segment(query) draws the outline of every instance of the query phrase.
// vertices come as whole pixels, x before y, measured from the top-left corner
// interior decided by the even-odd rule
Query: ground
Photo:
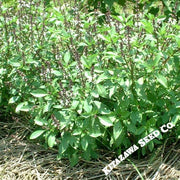
[[[118,168],[114,169],[109,176],[106,177],[102,171],[103,168],[114,159],[111,156],[111,154],[106,154],[101,158],[96,161],[89,162],[87,161],[81,160],[79,164],[74,167],[70,167],[68,160],[64,160],[58,161],[56,158],[57,153],[56,150],[47,150],[39,144],[35,144],[30,142],[25,138],[29,132],[29,128],[24,125],[23,121],[3,122],[0,119],[0,180],[60,180],[77,180],[75,179],[84,180],[88,180],[92,179],[97,180],[101,179],[118,180],[134,180],[143,179],[139,176],[143,176],[145,180],[176,180],[180,179],[180,140],[170,146],[168,146],[165,144],[157,149],[156,153],[138,161],[138,160],[131,159],[131,162],[125,161],[118,166]]]

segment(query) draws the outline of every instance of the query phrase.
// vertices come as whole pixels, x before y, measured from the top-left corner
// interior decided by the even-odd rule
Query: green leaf
[[[2,75],[6,73],[6,70],[2,68],[0,68],[0,75]]]
[[[110,88],[109,97],[110,99],[116,91],[116,86],[112,86],[114,87]]]
[[[26,106],[21,107],[20,111],[27,112],[29,111],[31,107],[28,105],[24,105]]]
[[[81,145],[84,151],[85,150],[86,152],[88,145],[88,136],[84,136],[81,140]]]
[[[59,146],[59,154],[61,154],[65,152],[69,145],[69,138],[67,137],[63,137],[63,138],[60,145]]]
[[[98,33],[98,37],[103,40],[108,42],[110,41],[106,38],[108,37],[103,36],[105,35],[99,34]]]
[[[136,124],[136,122],[137,122],[141,123],[142,119],[142,114],[141,113],[137,111],[133,111],[133,113],[132,111],[130,117],[132,121],[132,123]]]
[[[99,110],[98,110],[100,114],[104,115],[105,114],[110,114],[111,112],[106,105],[105,105],[101,103],[101,106]]]
[[[38,97],[38,98],[47,96],[47,94],[44,90],[40,89],[36,90],[33,90],[31,93],[31,95],[35,96],[33,97]]]
[[[15,96],[10,98],[8,103],[11,104],[15,103],[19,98],[19,96]]]
[[[75,100],[72,102],[71,109],[74,110],[75,110],[79,104],[79,101]]]
[[[101,131],[99,127],[100,126],[96,126],[92,128],[89,130],[89,135],[94,138],[96,138],[102,135]]]
[[[98,83],[97,88],[98,94],[103,97],[106,97],[107,96],[107,92],[104,86],[99,84]]]
[[[80,46],[88,46],[86,43],[82,42],[81,42],[77,45]]]
[[[174,117],[172,119],[171,123],[174,125],[178,124],[177,123],[180,119],[180,115],[178,114],[174,115]]]
[[[101,124],[107,127],[113,126],[113,123],[109,117],[105,116],[101,116],[99,117],[98,117],[100,121]]]
[[[77,153],[73,153],[70,159],[70,165],[71,167],[75,166],[78,162],[79,161],[79,157],[78,157]]]
[[[92,90],[91,93],[92,96],[96,98],[100,97],[99,96],[98,91],[94,90]]]
[[[116,122],[113,128],[113,136],[115,140],[117,140],[121,134],[123,129],[122,125],[120,121]]]
[[[87,57],[81,56],[81,61],[84,67],[89,68],[90,68],[90,63],[88,61]]]
[[[148,147],[150,151],[151,152],[152,152],[154,148],[154,144],[152,140],[150,143],[149,141]]]
[[[166,89],[168,86],[167,79],[163,76],[159,74],[156,75],[156,76],[159,83],[165,87]]]
[[[55,135],[51,133],[48,138],[48,143],[49,147],[51,147],[52,148],[55,144],[56,140],[55,142],[56,138]]]
[[[60,77],[61,75],[62,77],[62,72],[55,70],[54,70],[51,72],[55,75]]]
[[[158,53],[155,58],[152,65],[155,66],[157,66],[160,60],[163,55],[162,53]]]
[[[127,126],[127,130],[130,132],[135,134],[136,136],[137,132],[138,134],[136,126],[133,124],[129,122],[125,125]]]
[[[102,74],[97,78],[96,83],[97,84],[98,84],[103,81],[109,78],[104,72],[103,74]]]
[[[43,113],[48,112],[50,111],[52,104],[51,100],[50,102],[49,100],[46,105],[45,105],[43,109]]]
[[[80,128],[75,128],[73,132],[72,133],[74,136],[79,135],[83,132],[82,131]]]
[[[67,51],[64,56],[64,60],[67,65],[70,59],[70,53],[71,52]]]
[[[166,28],[167,27],[163,26],[161,27],[159,32],[161,36],[166,34]]]
[[[19,104],[18,104],[16,108],[15,112],[18,113],[21,111],[29,111],[30,107],[28,106],[28,102],[23,102]]]
[[[144,78],[142,77],[137,80],[137,81],[139,85],[143,85],[144,81]]]
[[[142,126],[138,128],[136,134],[137,135],[139,135],[143,133],[146,129],[144,126]]]
[[[173,1],[166,0],[162,0],[164,3],[167,9],[171,12],[172,12],[171,2]]]
[[[77,139],[79,138],[72,136],[69,138],[69,144],[72,146],[76,146],[77,142]]]
[[[64,112],[59,112],[61,111],[57,112],[54,112],[54,114],[55,118],[59,121],[61,125],[60,126],[60,130],[61,130],[67,126],[70,122],[70,119],[65,119],[65,117],[63,113]]]
[[[100,107],[101,109],[101,105],[102,103],[98,101],[95,101],[93,102],[99,111]]]
[[[33,132],[30,137],[30,139],[35,139],[40,136],[46,131],[44,130],[38,130],[34,132]]]
[[[14,67],[20,67],[22,65],[18,62],[16,62],[10,61],[10,65]]]
[[[85,100],[84,103],[84,110],[88,113],[90,113],[92,110],[92,105],[89,104],[87,100]]]
[[[123,23],[124,21],[125,23],[126,18],[124,16],[120,16],[112,15],[112,17],[118,21]]]
[[[180,101],[176,103],[176,108],[180,108]]]
[[[176,42],[177,42],[179,49],[180,47],[180,35],[178,36],[176,36]]]
[[[152,34],[154,31],[154,29],[152,23],[147,21],[148,20],[143,20],[142,23],[143,24],[145,29],[147,32],[148,33]]]
[[[40,126],[47,125],[47,121],[43,120],[45,119],[35,118],[34,120],[35,124],[39,125]]]
[[[62,109],[62,105],[54,105],[53,108],[58,109]]]
[[[106,114],[110,114],[111,112],[106,105],[98,101],[94,101],[93,103],[94,103],[96,108],[97,108],[98,113],[103,115]]]

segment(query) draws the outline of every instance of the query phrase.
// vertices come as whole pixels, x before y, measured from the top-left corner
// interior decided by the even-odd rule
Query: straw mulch
[[[131,162],[125,161],[118,166],[118,168],[114,169],[107,178],[102,171],[103,168],[114,159],[109,155],[105,155],[98,160],[90,162],[81,160],[79,164],[74,167],[70,167],[68,160],[56,161],[57,152],[54,150],[47,150],[40,145],[31,143],[25,139],[29,133],[29,127],[25,126],[22,122],[18,121],[10,122],[0,122],[0,180],[16,180],[14,179],[23,180],[75,180],[91,180],[89,179],[98,180],[102,179],[123,180],[128,180],[132,179],[135,180],[142,179],[142,176],[146,180],[176,180],[180,179],[180,143],[178,142],[174,143],[171,147],[163,146],[159,148],[153,156],[152,155],[146,158],[139,161],[131,159]]]

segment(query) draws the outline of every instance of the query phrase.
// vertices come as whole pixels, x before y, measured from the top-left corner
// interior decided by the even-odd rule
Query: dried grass
[[[106,177],[102,171],[105,166],[113,160],[111,156],[106,154],[105,156],[98,160],[89,162],[83,160],[79,162],[77,166],[73,167],[70,167],[68,160],[63,160],[59,161],[56,159],[57,153],[55,150],[47,150],[40,145],[31,143],[24,138],[28,135],[30,127],[25,126],[21,121],[15,121],[10,123],[0,122],[0,179],[5,180],[70,180],[70,179],[74,180],[78,179],[87,180],[97,180],[101,179],[110,180],[131,180],[129,179],[137,180],[141,179],[139,173],[147,180],[176,180],[180,179],[180,143],[178,142],[174,143],[171,147],[165,147],[165,145],[159,148],[154,155],[139,161],[137,160],[132,160],[135,166],[132,165],[129,161],[125,161],[119,165],[116,169],[114,169],[110,175]]]

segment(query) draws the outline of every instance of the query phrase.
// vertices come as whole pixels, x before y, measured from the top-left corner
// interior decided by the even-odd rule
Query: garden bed
[[[176,180],[180,178],[180,143],[177,142],[168,147],[165,145],[159,148],[153,157],[152,154],[145,158],[138,161],[138,160],[130,159],[134,163],[134,167],[129,161],[125,161],[112,171],[109,176],[106,177],[102,171],[105,166],[113,160],[110,154],[104,154],[101,158],[96,161],[89,162],[83,160],[78,163],[75,167],[70,167],[68,160],[62,160],[58,162],[56,158],[57,154],[56,150],[47,150],[42,146],[37,144],[33,144],[25,139],[25,137],[29,132],[29,128],[20,121],[16,121],[12,122],[0,122],[0,179],[6,180],[21,179],[25,180],[27,179],[40,180],[53,179],[51,180],[66,179],[88,179],[86,180],[95,179],[137,179],[143,179],[139,176],[143,176],[144,179],[150,179],[157,180],[161,179]]]

